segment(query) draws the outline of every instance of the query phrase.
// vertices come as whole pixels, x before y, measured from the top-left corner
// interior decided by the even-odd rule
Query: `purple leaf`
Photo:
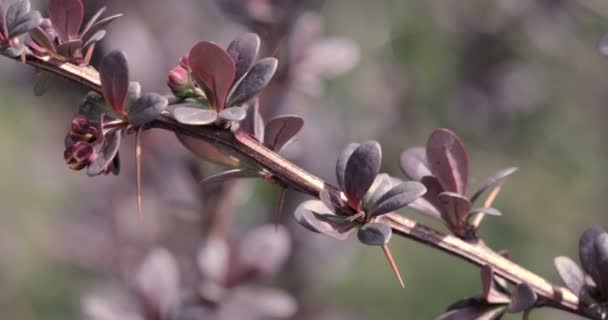
[[[211,92],[213,96],[208,98],[216,108],[218,112],[224,109],[225,102],[230,89],[234,81],[236,69],[235,64],[231,57],[219,46],[211,42],[204,41],[199,43],[192,48],[189,55],[192,71],[204,84]]]
[[[156,119],[160,116],[163,110],[167,107],[168,103],[167,99],[155,93],[146,93],[139,98],[135,102],[131,107],[129,111],[128,118],[128,122],[136,126],[143,126]]]
[[[79,40],[71,40],[73,41],[68,41],[64,42],[58,46],[57,47],[57,53],[61,56],[70,60],[74,58],[81,58],[82,56],[82,51],[80,51],[82,47],[82,42]]]
[[[421,147],[416,147],[405,150],[401,155],[400,160],[400,166],[403,172],[408,179],[416,181],[420,181],[425,176],[431,176],[432,174],[429,168],[426,157],[426,152],[425,148]]]
[[[102,40],[105,36],[106,35],[106,31],[104,30],[99,30],[99,31],[92,35],[90,38],[86,39],[86,41],[82,47],[85,48],[86,48],[95,43]]]
[[[369,213],[370,216],[379,216],[399,209],[408,205],[426,193],[426,189],[424,185],[415,181],[408,181],[394,187],[378,199]]]
[[[494,273],[492,267],[488,265],[484,265],[481,269],[481,278],[482,284],[483,296],[486,302],[492,304],[506,304],[510,302],[510,298],[504,293],[500,291],[496,288],[494,277]]]
[[[478,198],[480,196],[486,191],[491,188],[492,188],[519,169],[515,167],[510,168],[504,169],[498,172],[494,175],[486,179],[479,188],[470,198],[471,203],[474,203]]]
[[[5,12],[4,8],[3,3],[0,3],[0,38],[8,38],[8,32],[7,27],[5,23]]]
[[[537,296],[533,289],[526,283],[521,283],[514,288],[511,295],[511,302],[507,309],[509,313],[517,313],[525,311],[531,309],[535,305],[537,300]]]
[[[372,141],[360,145],[351,155],[346,164],[344,172],[344,190],[347,197],[352,208],[356,210],[360,210],[360,203],[366,193],[372,184],[379,172],[382,158],[381,148],[378,142]]]
[[[304,121],[301,117],[292,115],[286,115],[277,117],[269,121],[265,128],[264,145],[276,152],[280,152],[286,145],[292,141],[295,136],[302,128],[304,124]]]
[[[83,22],[84,14],[84,7],[81,0],[50,0],[49,5],[49,16],[58,35],[62,41],[66,41],[78,39],[79,32]]]
[[[554,259],[554,263],[561,279],[568,289],[570,289],[576,296],[580,296],[581,293],[585,284],[585,276],[583,272],[579,266],[571,259],[567,257],[560,256]]]
[[[262,89],[270,82],[276,70],[278,63],[277,59],[272,57],[259,60],[243,78],[231,94],[228,101],[227,106],[238,106],[250,100],[259,94]]]
[[[604,229],[598,226],[592,226],[584,231],[579,240],[579,257],[581,264],[582,268],[594,281],[598,281],[600,277],[601,270],[599,268],[598,260],[595,243],[597,239],[600,235],[606,233]]]
[[[217,183],[222,183],[234,179],[246,178],[259,177],[261,176],[259,171],[245,168],[236,168],[238,169],[233,169],[221,172],[207,177],[200,182],[201,184],[205,185]]]
[[[426,176],[421,179],[421,183],[425,185],[427,192],[422,196],[424,197],[419,198],[410,204],[411,208],[420,212],[421,213],[434,218],[442,219],[442,206],[439,200],[439,194],[444,191],[436,177],[432,176]]]
[[[81,39],[85,42],[89,42],[90,39],[96,34],[116,19],[123,16],[123,14],[116,14],[111,16],[110,16],[100,20],[87,29],[83,29],[83,31],[81,34]]]
[[[156,248],[144,259],[136,273],[135,282],[135,286],[138,292],[144,296],[146,301],[151,304],[155,310],[161,314],[165,314],[171,310],[170,308],[178,302],[180,293],[180,278],[178,265],[174,256],[167,250],[163,248]]]
[[[229,257],[230,254],[228,245],[226,241],[209,237],[198,251],[197,258],[197,266],[204,280],[209,280],[220,284],[223,281],[228,269]]]
[[[121,139],[121,131],[116,131],[106,134],[105,139],[101,148],[101,149],[98,153],[98,157],[88,168],[86,173],[90,176],[96,176],[103,173],[106,169],[114,160],[117,157],[120,145]]]
[[[278,272],[287,259],[291,250],[291,239],[286,228],[280,226],[270,225],[266,225],[257,228],[245,235],[241,242],[238,255],[238,265],[249,271],[248,274],[252,271],[261,276],[268,276]]]
[[[256,60],[260,45],[260,38],[254,33],[246,33],[241,35],[231,42],[227,49],[227,53],[231,56],[235,64],[236,69],[235,76],[236,81],[240,80],[254,64],[255,60]]]
[[[608,56],[608,33],[607,33],[603,35],[599,42],[598,47],[600,53],[606,56]]]
[[[370,212],[376,202],[385,194],[392,189],[394,185],[390,176],[386,172],[378,175],[369,189],[365,195],[362,201],[363,201],[362,205],[366,212]]]
[[[360,228],[357,234],[359,241],[367,245],[376,246],[382,246],[387,244],[390,240],[392,234],[392,230],[388,225],[381,223],[367,223]]]
[[[349,207],[347,205],[337,193],[331,191],[326,187],[321,190],[319,194],[319,199],[330,211],[330,212],[338,214],[342,216],[347,216],[353,214],[353,212],[348,212],[345,208]]]
[[[455,192],[461,194],[466,194],[469,174],[469,162],[468,155],[460,138],[452,132],[446,129],[435,129],[427,141],[426,150],[426,155],[429,167],[434,176],[438,178],[441,184],[446,191]]]
[[[339,240],[345,240],[354,230],[355,224],[340,224],[333,222],[329,219],[320,218],[320,215],[330,215],[334,214],[320,201],[316,200],[309,200],[300,204],[295,210],[294,215],[297,221],[306,228],[314,232],[321,233]]]
[[[103,95],[108,105],[111,106],[114,111],[121,115],[126,115],[124,106],[129,86],[129,73],[127,59],[124,53],[117,51],[112,51],[103,58],[101,62],[99,71]]]
[[[264,121],[259,111],[259,105],[257,100],[251,103],[247,109],[247,115],[243,121],[240,124],[241,129],[246,132],[253,136],[260,142],[264,142]]]
[[[206,141],[181,134],[175,134],[182,145],[195,155],[202,159],[227,167],[237,167],[241,164],[239,158],[235,157],[221,149],[217,146]]]
[[[26,14],[18,19],[13,25],[7,26],[9,33],[9,38],[12,38],[28,32],[41,24],[42,18],[38,11],[31,11]]]
[[[218,117],[226,121],[241,121],[246,117],[247,113],[247,111],[242,107],[230,107],[221,111],[218,115]]]
[[[469,213],[471,209],[471,204],[467,197],[460,194],[451,192],[442,192],[438,197],[442,207],[442,212],[444,220],[446,221],[451,230],[461,236],[463,235],[466,228],[466,224]]]
[[[173,109],[172,114],[175,120],[183,124],[194,125],[206,125],[214,122],[217,118],[217,113],[215,110],[205,109],[197,104],[179,104]]]
[[[7,34],[10,33],[11,29],[26,15],[30,12],[31,5],[29,0],[17,0],[9,5],[6,11],[6,15],[4,19],[4,26],[7,30],[6,29]]]
[[[352,154],[361,144],[355,143],[351,143],[343,150],[338,159],[336,165],[336,174],[338,185],[343,192],[345,190],[345,186],[344,182],[345,178],[345,171],[347,163]]]
[[[608,233],[604,232],[597,236],[594,242],[594,245],[596,253],[596,257],[598,273],[598,278],[594,279],[599,288],[604,296],[608,296]]]
[[[30,31],[30,36],[33,41],[34,41],[48,52],[51,56],[55,57],[57,54],[56,48],[52,40],[50,39],[49,38],[47,33],[39,27],[36,27]]]

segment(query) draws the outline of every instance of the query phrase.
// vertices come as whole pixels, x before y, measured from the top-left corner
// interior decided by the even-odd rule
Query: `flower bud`
[[[194,85],[190,79],[189,73],[186,69],[181,66],[177,66],[169,72],[167,84],[175,95],[176,96],[182,98],[190,96],[194,89]]]
[[[179,66],[187,70],[190,68],[189,55],[188,53],[186,54],[180,58],[179,62]]]
[[[73,141],[83,141],[91,143],[95,141],[97,137],[97,127],[90,121],[84,116],[78,114],[72,121],[71,131],[68,136]]]
[[[97,154],[93,146],[86,142],[82,141],[78,141],[72,145],[67,148],[64,153],[64,158],[66,163],[70,169],[77,170],[82,170],[93,162],[97,158]]]

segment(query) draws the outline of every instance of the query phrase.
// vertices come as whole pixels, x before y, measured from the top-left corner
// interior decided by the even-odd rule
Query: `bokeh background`
[[[105,4],[111,13],[122,12],[126,15],[112,25],[93,62],[111,49],[123,49],[130,59],[131,78],[140,81],[145,91],[170,92],[165,84],[168,71],[199,40],[212,40],[225,46],[239,33],[256,30],[262,38],[264,56],[276,55],[281,62],[277,76],[262,98],[261,110],[266,119],[279,114],[300,114],[307,122],[297,141],[285,150],[285,156],[333,183],[335,158],[347,143],[378,139],[384,148],[383,170],[401,177],[397,158],[405,148],[424,144],[432,128],[448,127],[462,136],[471,154],[473,185],[506,166],[521,168],[506,184],[495,205],[505,216],[485,219],[481,233],[491,247],[510,250],[514,260],[553,281],[559,282],[552,260],[557,255],[575,256],[579,233],[594,223],[607,227],[605,202],[608,129],[608,58],[599,54],[598,41],[608,29],[608,2],[599,0],[392,1],[338,0],[207,0],[85,1],[88,15]],[[234,240],[251,228],[274,220],[278,187],[255,181],[234,182],[207,192],[196,185],[196,178],[218,171],[217,167],[195,161],[170,133],[150,132],[144,138],[144,220],[136,220],[131,144],[123,146],[124,167],[120,177],[88,178],[85,173],[70,171],[62,161],[63,140],[85,88],[58,78],[44,97],[35,97],[32,90],[34,70],[5,58],[0,65],[0,306],[4,319],[87,319],[84,301],[94,292],[129,282],[131,273],[150,249],[161,245],[175,254],[185,274],[208,228],[206,215],[228,215],[221,223],[222,234]],[[354,238],[341,244],[293,225],[292,210],[304,197],[289,191],[282,221],[288,228],[292,242],[290,258],[279,273],[265,281],[292,294],[300,310],[292,319],[434,319],[452,302],[480,291],[479,270],[462,261],[404,239],[394,239],[390,245],[407,284],[401,290],[380,251],[359,244]],[[560,312],[539,309],[530,319],[575,319]],[[441,225],[406,209],[402,213],[442,229]],[[46,1],[33,1],[35,7],[45,13]]]

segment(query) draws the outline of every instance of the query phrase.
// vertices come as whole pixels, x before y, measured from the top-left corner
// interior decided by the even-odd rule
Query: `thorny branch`
[[[478,266],[490,265],[496,273],[513,284],[527,283],[540,297],[539,304],[559,309],[593,319],[599,319],[598,316],[590,314],[584,310],[577,296],[567,289],[556,285],[511,261],[481,243],[469,243],[449,234],[445,234],[396,213],[386,214],[382,219],[393,229],[394,233],[460,258]],[[149,124],[149,128],[160,128],[214,143],[230,150],[242,157],[253,161],[272,174],[274,178],[291,188],[318,198],[320,192],[324,187],[335,193],[341,192],[319,178],[294,164],[264,146],[246,133],[240,131],[232,132],[223,128],[208,126],[190,126],[181,124],[167,117],[163,117]],[[68,63],[63,63],[50,58],[27,53],[22,61],[35,67],[61,76],[79,83],[97,92],[101,92],[99,76],[96,70],[90,67],[81,67]]]

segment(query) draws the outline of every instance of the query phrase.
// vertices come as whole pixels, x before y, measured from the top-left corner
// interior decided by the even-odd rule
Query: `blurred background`
[[[552,261],[557,254],[576,258],[578,237],[592,223],[608,227],[604,203],[607,184],[608,59],[597,50],[599,40],[608,29],[608,2],[599,0],[387,1],[341,0],[173,0],[85,1],[88,16],[106,4],[110,12],[126,14],[108,28],[108,35],[95,54],[94,63],[108,50],[123,49],[130,59],[131,78],[141,82],[144,91],[167,93],[167,73],[198,40],[211,40],[225,46],[240,33],[254,30],[262,39],[262,56],[278,56],[280,69],[262,97],[260,108],[266,120],[281,114],[298,114],[307,121],[296,142],[285,149],[285,156],[334,184],[334,161],[347,143],[377,140],[383,145],[383,171],[402,177],[397,161],[403,149],[424,144],[433,127],[448,127],[463,137],[471,156],[473,186],[504,167],[516,166],[521,169],[509,179],[495,204],[505,215],[485,219],[480,233],[493,249],[509,249],[515,261],[552,281],[560,283]],[[353,238],[341,243],[307,231],[293,223],[292,211],[305,197],[288,190],[281,231],[262,235],[283,254],[255,277],[242,277],[221,290],[204,282],[213,255],[228,256],[227,268],[247,260],[247,233],[275,220],[278,187],[258,181],[239,181],[204,189],[196,182],[220,168],[195,160],[169,132],[147,132],[144,136],[144,220],[136,219],[132,138],[122,148],[123,170],[120,176],[88,178],[84,172],[69,171],[62,158],[64,137],[85,89],[74,83],[56,79],[45,97],[35,97],[32,91],[34,70],[5,58],[0,65],[0,151],[0,304],[4,319],[149,319],[139,311],[132,288],[145,276],[160,290],[177,281],[181,290],[175,294],[185,301],[194,292],[222,292],[221,297],[233,297],[229,304],[214,298],[179,319],[434,319],[452,302],[480,291],[479,270],[460,260],[404,239],[394,239],[390,246],[407,284],[401,290],[379,249],[363,246]],[[558,311],[540,310],[532,313],[531,319],[575,319]],[[444,230],[441,225],[407,209],[402,213]],[[239,289],[241,279],[254,296],[267,298],[257,303]],[[146,263],[155,264],[163,272],[143,275]],[[46,14],[46,1],[33,1],[33,6]],[[252,317],[251,304],[268,308]],[[224,250],[203,251],[218,240]],[[254,293],[262,287],[282,288],[277,292]],[[190,304],[200,306],[197,296]]]

